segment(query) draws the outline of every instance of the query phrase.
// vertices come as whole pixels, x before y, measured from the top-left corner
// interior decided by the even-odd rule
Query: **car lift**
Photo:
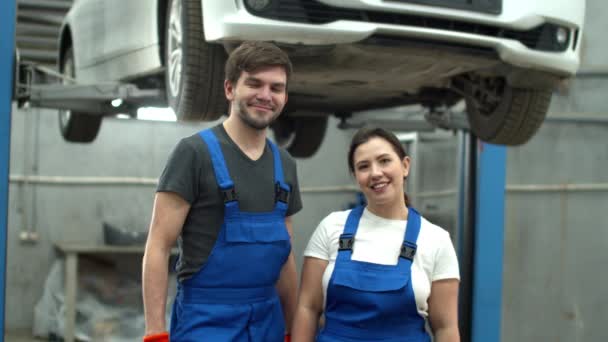
[[[130,105],[138,102],[153,103],[164,96],[164,92],[160,89],[140,89],[133,84],[114,82],[108,82],[96,84],[75,84],[75,80],[69,78],[51,69],[27,62],[21,62],[16,69],[17,84],[14,97],[20,108],[26,103],[31,107],[79,111],[94,115],[110,115],[128,112],[132,109]],[[69,82],[72,84],[58,83],[48,83],[49,78],[64,82]]]
[[[474,342],[501,341],[501,311],[503,278],[504,218],[506,175],[506,147],[493,145],[482,142],[470,134],[464,134],[460,146],[461,154],[459,190],[459,221],[456,247],[461,271],[461,281],[459,301],[459,320],[461,327],[461,340]]]
[[[506,147],[485,144],[469,134],[463,134],[461,144],[461,165],[460,169],[458,242],[456,244],[461,266],[460,320],[462,341],[481,342],[500,341],[504,228],[504,205],[506,162]],[[7,230],[11,117],[13,85],[12,78],[15,40],[16,0],[0,1],[0,90],[0,342],[5,340],[5,313]],[[89,112],[125,112],[122,106],[99,106],[100,102],[115,99],[138,99],[161,96],[157,90],[139,90],[134,85],[112,83],[104,85],[84,86],[54,85],[35,87],[30,84],[18,97],[34,106],[62,109],[85,109]],[[25,74],[38,72],[32,69],[25,66]],[[24,70],[20,64],[19,70]]]

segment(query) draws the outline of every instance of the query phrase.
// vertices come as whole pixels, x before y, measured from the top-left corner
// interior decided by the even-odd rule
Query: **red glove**
[[[143,337],[143,342],[169,342],[169,336],[168,332],[163,332],[157,334],[147,335]]]
[[[291,335],[289,334],[285,334],[284,342],[291,342]]]

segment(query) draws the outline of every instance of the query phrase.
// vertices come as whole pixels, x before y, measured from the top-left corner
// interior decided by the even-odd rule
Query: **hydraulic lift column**
[[[461,143],[460,210],[458,244],[461,272],[460,313],[461,332],[462,342],[499,342],[501,338],[503,269],[505,188],[506,180],[506,147],[482,143],[475,137],[469,134],[464,134]]]
[[[10,140],[12,97],[13,85],[12,77],[14,68],[13,63],[15,32],[16,10],[16,0],[0,1],[0,342],[4,341],[5,329],[5,302],[6,272],[7,239],[8,219],[8,188],[10,152]]]

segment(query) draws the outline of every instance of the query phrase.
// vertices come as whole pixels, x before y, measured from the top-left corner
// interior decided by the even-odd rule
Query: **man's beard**
[[[263,130],[270,126],[280,114],[280,111],[274,112],[270,118],[266,119],[257,119],[253,114],[249,112],[247,107],[244,101],[237,101],[238,110],[238,114],[242,121],[248,126],[254,129]]]

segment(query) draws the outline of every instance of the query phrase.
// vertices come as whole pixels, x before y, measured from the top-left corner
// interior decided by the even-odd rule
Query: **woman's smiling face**
[[[409,157],[401,159],[391,144],[386,140],[380,137],[372,137],[366,142],[358,146],[354,152],[353,157],[354,174],[358,184],[365,196],[370,209],[399,204],[403,203],[404,191],[404,178],[409,174]]]

